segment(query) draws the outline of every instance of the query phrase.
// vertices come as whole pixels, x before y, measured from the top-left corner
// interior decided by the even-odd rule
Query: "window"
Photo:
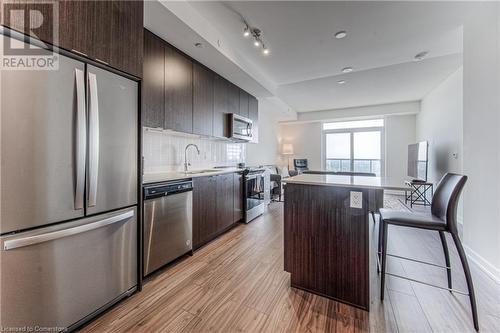
[[[383,119],[376,119],[372,120],[352,121],[345,122],[327,123],[323,124],[324,135],[325,159],[324,165],[326,171],[343,172],[356,172],[373,173],[379,176],[383,176],[383,151],[382,147],[383,137]]]

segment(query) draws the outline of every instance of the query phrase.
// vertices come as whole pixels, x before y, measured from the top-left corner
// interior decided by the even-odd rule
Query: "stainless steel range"
[[[244,204],[245,210],[245,215],[244,222],[248,223],[264,213],[265,209],[264,192],[264,176],[265,170],[256,168],[257,169],[249,168],[243,172],[244,176],[244,180],[245,200]]]

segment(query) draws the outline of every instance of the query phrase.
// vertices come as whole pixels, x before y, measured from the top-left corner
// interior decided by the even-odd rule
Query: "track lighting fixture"
[[[271,52],[269,50],[265,45],[262,36],[262,32],[260,29],[256,28],[251,28],[249,24],[245,21],[244,22],[245,25],[243,31],[243,36],[246,37],[250,37],[250,35],[253,39],[253,45],[257,48],[262,47],[262,51],[263,55],[267,55]]]

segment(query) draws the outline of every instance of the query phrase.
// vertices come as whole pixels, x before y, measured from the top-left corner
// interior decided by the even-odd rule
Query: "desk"
[[[433,184],[428,182],[405,181],[405,185],[409,187],[405,191],[405,203],[409,203],[407,202],[410,201],[410,205],[412,208],[414,204],[419,205],[430,206],[431,202],[427,198],[427,193],[431,192],[430,193],[432,199],[433,195]],[[407,194],[409,190],[410,194]]]
[[[402,186],[393,186],[389,179],[379,177],[302,174],[297,176],[284,179],[285,187],[284,214],[284,269],[291,274],[291,286],[330,298],[369,311],[369,212],[378,210],[383,204],[383,189],[404,190]],[[358,197],[361,193],[361,199],[357,208],[351,206],[351,198],[353,191]]]

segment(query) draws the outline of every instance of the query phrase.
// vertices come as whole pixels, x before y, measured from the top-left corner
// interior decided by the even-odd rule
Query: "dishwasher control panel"
[[[191,191],[193,188],[193,184],[191,180],[190,181],[174,182],[164,183],[147,186],[144,189],[144,199],[148,199],[177,193],[181,193],[187,191]]]

